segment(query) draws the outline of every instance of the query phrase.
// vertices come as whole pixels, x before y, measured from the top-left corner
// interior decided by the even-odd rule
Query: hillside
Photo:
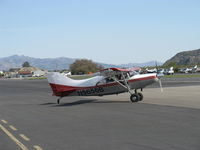
[[[55,70],[68,69],[69,67],[76,59],[64,57],[54,58],[42,58],[44,59],[39,58],[35,58],[22,55],[21,56],[17,55],[13,55],[8,57],[0,58],[0,70],[8,70],[11,68],[21,67],[22,64],[26,61],[28,61],[29,62],[31,66],[37,67],[42,69],[51,70]],[[155,65],[155,61],[149,61],[151,62],[141,63],[133,63],[117,65],[112,64],[100,63],[98,63],[102,65],[106,68],[113,67],[125,67],[127,68],[137,66],[141,67],[146,66],[153,66]],[[163,63],[158,63],[159,65]]]
[[[178,53],[170,59],[165,62],[164,65],[168,65],[172,63],[176,63],[178,65],[193,65],[200,64],[200,49],[195,50],[185,51]]]
[[[22,55],[21,56],[17,55],[13,55],[8,57],[0,58],[0,70],[8,70],[10,68],[22,67],[20,66],[26,61],[28,61],[30,64],[32,66],[48,70],[61,69],[65,69],[69,67],[69,65],[75,61],[75,59],[63,57],[55,58],[42,58],[44,59],[39,58],[35,58]]]

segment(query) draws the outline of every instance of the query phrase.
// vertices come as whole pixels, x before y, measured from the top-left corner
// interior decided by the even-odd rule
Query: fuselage
[[[81,80],[74,80],[62,75],[58,73],[49,73],[47,76],[50,85],[52,89],[55,96],[63,97],[66,96],[100,96],[113,94],[117,94],[125,92],[129,91],[128,90],[117,82],[113,80],[108,81],[104,76],[98,76],[87,79]],[[130,89],[141,89],[157,81],[158,81],[158,79],[156,73],[151,73],[153,74],[141,74],[135,75],[126,79]],[[121,84],[125,85],[124,81],[122,80],[118,80]]]

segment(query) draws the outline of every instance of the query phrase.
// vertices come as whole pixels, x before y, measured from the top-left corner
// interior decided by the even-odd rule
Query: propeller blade
[[[157,61],[155,61],[156,68],[156,72],[158,75],[158,68]]]
[[[163,89],[161,79],[159,79],[159,83],[161,92],[163,92]]]

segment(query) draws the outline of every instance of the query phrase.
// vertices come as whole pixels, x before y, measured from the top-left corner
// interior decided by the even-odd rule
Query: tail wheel
[[[60,99],[58,97],[57,102],[58,105],[60,103]]]
[[[139,95],[137,94],[132,94],[130,97],[131,102],[138,102],[139,100]]]
[[[57,104],[61,103],[60,102],[60,99],[62,99],[62,97],[59,97],[57,100]]]
[[[143,94],[141,93],[137,93],[139,97],[139,101],[142,101],[143,99]]]

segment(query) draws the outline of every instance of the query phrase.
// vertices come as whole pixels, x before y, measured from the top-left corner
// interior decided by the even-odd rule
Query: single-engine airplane
[[[157,73],[145,74],[139,74],[135,71],[139,69],[137,68],[128,69],[114,68],[108,68],[100,71],[94,74],[94,76],[88,79],[79,80],[75,80],[68,77],[57,72],[51,72],[47,74],[47,78],[53,92],[53,95],[58,96],[57,103],[59,104],[61,98],[65,97],[66,96],[101,96],[105,95],[118,94],[126,92],[130,92],[130,100],[133,102],[143,101],[143,94],[137,91],[141,88],[141,92],[147,85],[149,85],[155,82],[159,81],[161,89],[163,87],[162,86]]]

